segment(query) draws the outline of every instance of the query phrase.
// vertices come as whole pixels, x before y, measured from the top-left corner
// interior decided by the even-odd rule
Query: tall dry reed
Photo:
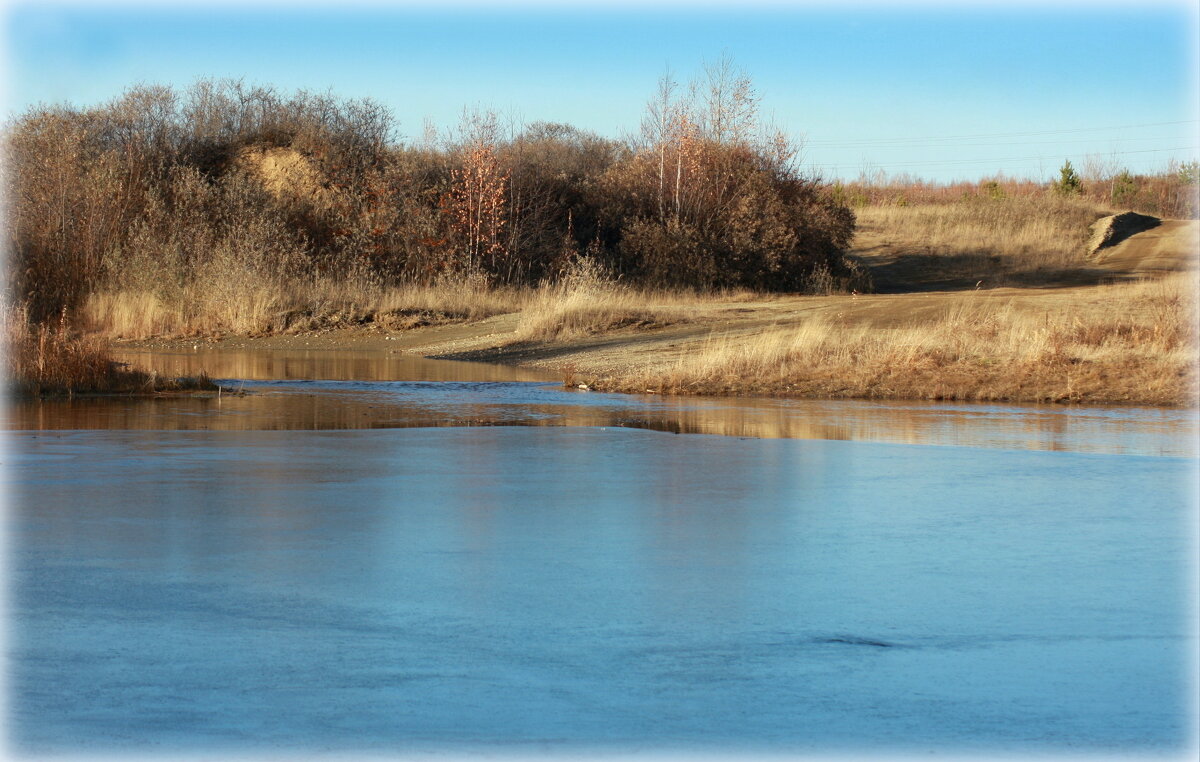
[[[10,309],[5,312],[3,323],[3,350],[7,391],[17,395],[71,395],[85,393],[146,393],[183,390],[216,390],[216,386],[205,376],[188,379],[169,379],[122,365],[112,360],[106,340],[94,335],[78,335],[69,328],[64,315],[56,324],[30,324],[23,310]]]
[[[193,283],[177,290],[170,300],[154,290],[101,290],[88,297],[81,313],[88,328],[114,338],[129,339],[226,335],[258,335],[360,326],[376,326],[391,331],[438,323],[480,319],[518,311],[529,301],[532,289],[493,286],[481,275],[449,274],[428,283],[383,285],[366,275],[337,278],[257,278],[248,273],[244,278],[223,278],[207,284]]]

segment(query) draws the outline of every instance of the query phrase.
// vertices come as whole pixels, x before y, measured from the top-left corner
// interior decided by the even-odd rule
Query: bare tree
[[[705,138],[719,144],[748,144],[753,140],[758,121],[758,108],[760,100],[751,80],[743,71],[736,69],[730,56],[725,53],[718,61],[704,64],[705,80],[696,87],[700,92],[704,110],[698,120]]]
[[[668,145],[671,141],[672,126],[678,116],[678,105],[675,100],[676,82],[672,77],[668,69],[659,79],[657,91],[647,105],[646,114],[642,122],[642,138],[645,146],[657,154],[657,180],[658,188],[657,197],[658,209],[660,216],[666,213],[666,165]]]
[[[453,230],[459,242],[462,267],[468,271],[484,269],[492,273],[500,272],[505,253],[501,232],[508,220],[506,211],[508,175],[500,166],[496,154],[499,128],[495,114],[488,112],[465,112],[460,130],[462,136],[461,159],[458,167],[452,171],[452,188],[443,200],[443,207],[449,216]]]

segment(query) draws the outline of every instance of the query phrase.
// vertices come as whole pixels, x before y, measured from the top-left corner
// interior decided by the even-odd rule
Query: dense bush
[[[677,193],[668,187],[660,199],[654,162],[639,156],[612,168],[612,183],[622,190],[617,199],[623,206],[620,242],[623,265],[653,285],[684,285],[702,288],[742,286],[771,290],[803,290],[815,271],[834,268],[846,275],[840,252],[848,245],[855,221],[852,213],[815,181],[800,177],[785,166],[765,161],[762,155],[743,147],[698,140],[685,160],[685,168],[671,179],[681,186]]]
[[[722,62],[689,99],[675,98],[673,84],[665,82],[640,139],[614,142],[566,125],[539,123],[506,135],[490,114],[468,114],[454,139],[403,146],[394,139],[391,115],[376,103],[303,92],[287,95],[234,81],[200,82],[182,94],[165,87],[137,87],[110,103],[92,108],[36,108],[14,120],[5,133],[11,301],[23,303],[37,322],[75,311],[97,289],[126,289],[170,301],[186,291],[213,299],[235,298],[240,286],[318,278],[354,278],[381,283],[424,281],[465,274],[508,285],[535,284],[565,272],[584,256],[627,281],[669,286],[803,290],[815,277],[850,276],[841,256],[853,230],[853,214],[824,185],[797,172],[785,142],[760,130],[750,83]]]
[[[341,220],[363,218],[358,208],[389,153],[390,116],[375,104],[300,93],[286,98],[267,88],[248,88],[237,82],[201,82],[182,98],[166,87],[138,87],[111,103],[91,109],[37,108],[20,117],[5,132],[5,152],[11,299],[25,303],[36,322],[78,307],[89,291],[105,284],[141,279],[169,292],[196,277],[218,276],[213,265],[222,260],[240,265],[221,277],[238,277],[245,268],[283,275],[283,263],[294,271],[347,266],[359,255],[352,229],[343,231]],[[279,146],[305,166],[311,183],[294,187],[262,174],[264,163],[253,159]],[[277,171],[286,181],[298,174],[294,166]]]

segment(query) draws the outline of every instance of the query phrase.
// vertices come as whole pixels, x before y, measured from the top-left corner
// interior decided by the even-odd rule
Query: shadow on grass
[[[1086,265],[1073,267],[1020,269],[1006,265],[1001,257],[983,254],[940,255],[934,254],[901,254],[885,263],[869,266],[877,294],[892,294],[943,291],[960,291],[1007,287],[1041,289],[1104,285],[1141,279],[1145,275],[1136,271]]]

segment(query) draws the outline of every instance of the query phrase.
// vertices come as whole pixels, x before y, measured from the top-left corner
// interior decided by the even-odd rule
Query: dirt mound
[[[1116,276],[1142,278],[1156,276],[1171,272],[1196,270],[1200,265],[1200,220],[1171,220],[1167,219],[1150,229],[1129,236],[1118,243],[1106,247],[1093,257],[1092,264],[1099,271],[1107,271]]]
[[[1135,234],[1154,228],[1161,224],[1161,220],[1155,217],[1132,212],[1126,212],[1109,216],[1099,219],[1091,226],[1092,234],[1088,247],[1088,256],[1094,256],[1102,249],[1113,246]]]
[[[310,159],[294,148],[249,146],[239,152],[234,162],[235,166],[260,181],[263,187],[278,198],[297,198],[313,202],[321,200],[328,192],[323,184],[321,175]]]

